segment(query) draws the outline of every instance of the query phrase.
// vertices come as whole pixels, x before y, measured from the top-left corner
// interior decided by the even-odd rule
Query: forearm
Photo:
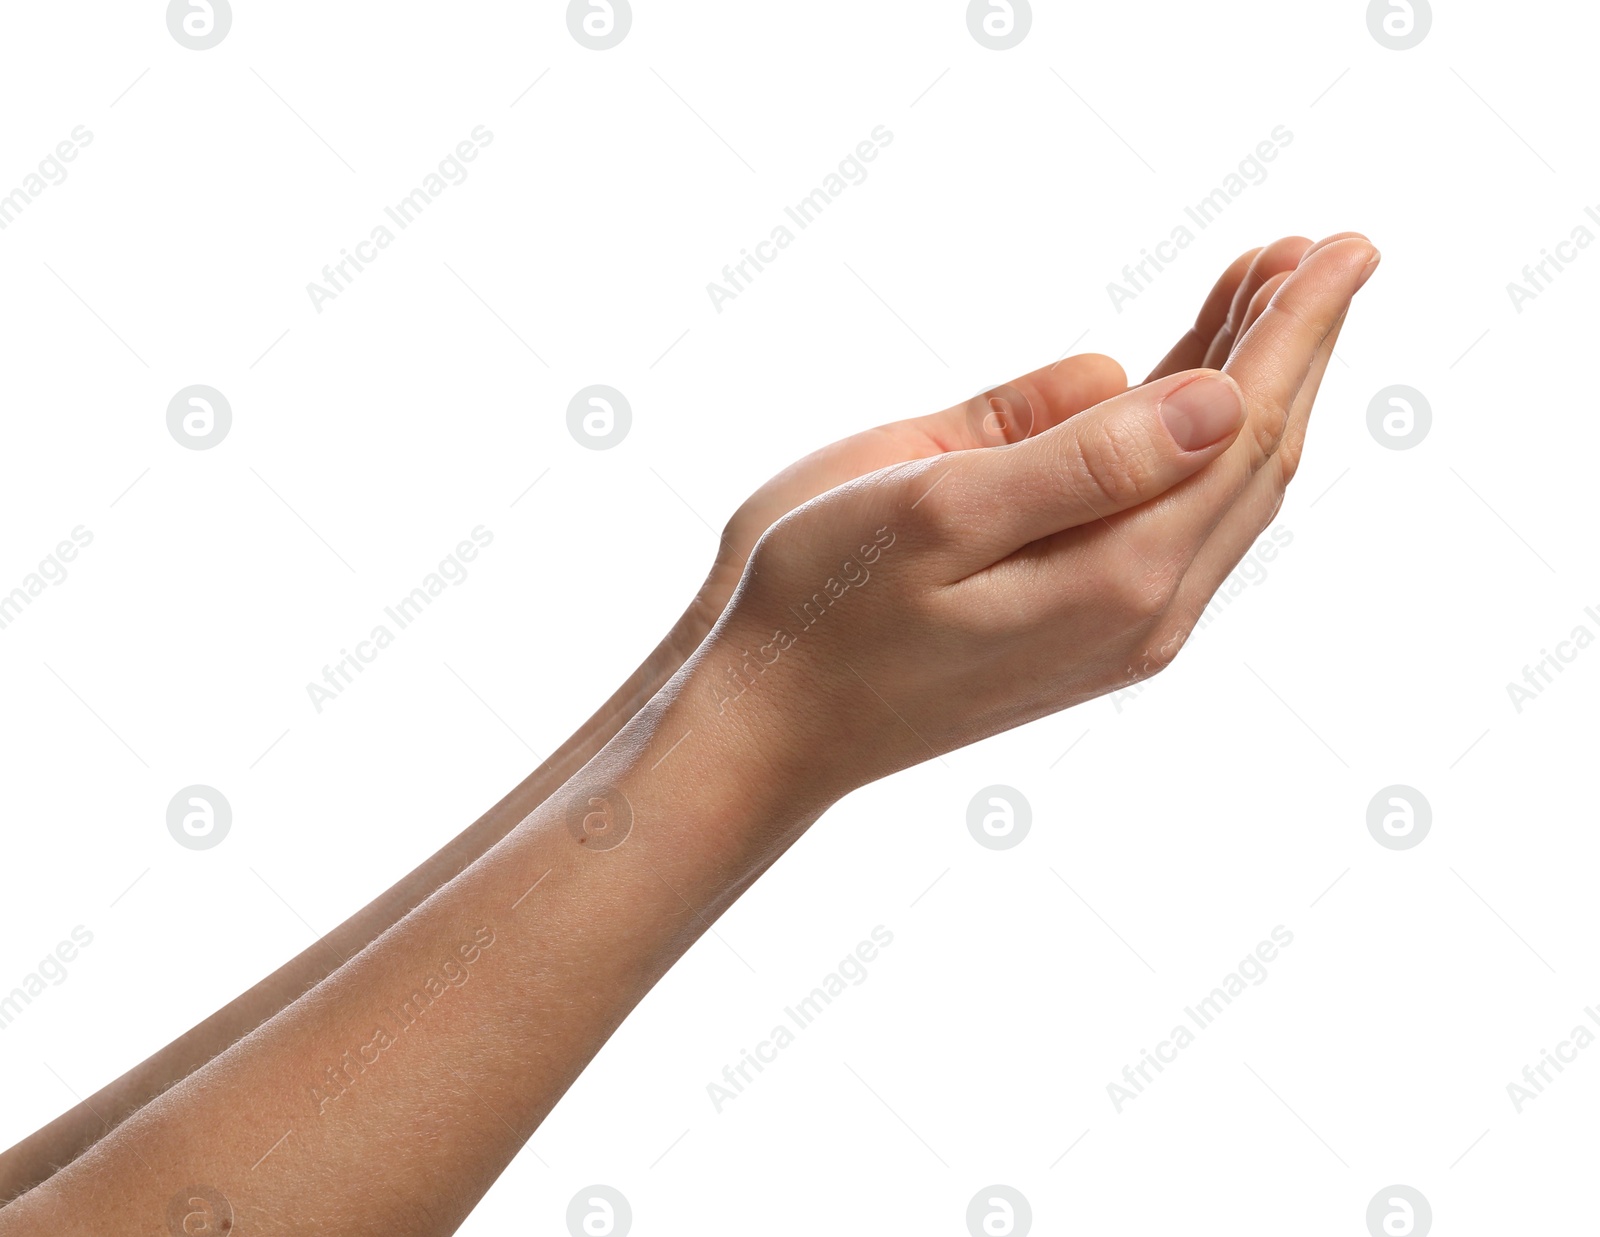
[[[720,614],[758,537],[780,516],[827,489],[892,463],[990,444],[989,423],[973,415],[970,400],[937,414],[882,425],[821,449],[772,478],[742,505],[727,526],[711,574],[674,632],[617,695],[548,762],[468,830],[366,908],[255,987],[106,1088],[0,1156],[0,1201],[18,1194],[70,1160],[136,1108],[182,1078],[319,981],[495,843],[569,774],[582,765],[679,666]],[[1028,406],[1027,423],[1038,431],[1124,389],[1126,376],[1110,358],[1088,356],[1057,363],[1016,380]]]
[[[128,1115],[188,1075],[311,989],[490,849],[618,733],[629,719],[666,683],[701,640],[716,617],[713,589],[704,590],[666,637],[604,705],[547,760],[484,815],[377,898],[256,985],[120,1077],[0,1155],[0,1203],[21,1194],[82,1153]]]
[[[452,1232],[618,1024],[674,961],[820,811],[824,804],[773,763],[774,745],[742,729],[758,711],[720,715],[688,667],[610,745],[503,840],[321,985],[134,1115],[82,1157],[0,1214],[0,1234],[156,1231],[172,1199],[199,1181],[227,1198],[238,1232],[440,1234]],[[598,798],[611,806],[613,829],[632,818],[625,838],[580,826]]]

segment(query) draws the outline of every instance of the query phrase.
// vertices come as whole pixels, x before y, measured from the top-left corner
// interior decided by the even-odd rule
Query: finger
[[[1234,342],[1242,333],[1242,322],[1249,305],[1261,285],[1276,274],[1295,270],[1313,244],[1308,238],[1293,236],[1280,239],[1265,247],[1254,260],[1234,296],[1227,319],[1210,343],[1203,364],[1213,368],[1220,368],[1231,352]]]
[[[1291,457],[1296,462],[1308,412],[1352,297],[1376,265],[1376,250],[1360,236],[1331,238],[1269,293],[1223,372],[1239,378],[1247,396],[1247,427],[1215,463],[1152,502],[1106,521],[1110,528],[1068,530],[1027,548],[1017,559],[1033,557],[1080,573],[1091,560],[1083,557],[1094,546],[1120,561],[1137,563],[1138,603],[1158,618],[1149,652],[1152,664],[1164,664],[1182,645],[1216,591],[1277,512],[1290,469],[1275,458],[1296,434]],[[1292,427],[1274,428],[1287,418]],[[1293,410],[1285,419],[1284,403]]]
[[[1350,237],[1331,242],[1303,262],[1279,288],[1223,367],[1226,372],[1237,379],[1246,394],[1251,426],[1236,448],[1257,467],[1277,449],[1298,395],[1315,365],[1331,351],[1330,339],[1353,298],[1377,264],[1379,253],[1364,237]]]
[[[1268,279],[1253,297],[1240,328],[1234,339],[1234,349],[1260,316],[1278,288],[1287,277],[1288,272],[1283,272]],[[1323,239],[1310,247],[1301,258],[1301,262],[1340,239],[1366,239],[1360,232],[1342,232]]]
[[[1296,395],[1284,432],[1274,456],[1279,481],[1285,486],[1292,479],[1299,464],[1310,414],[1323,377],[1336,347],[1348,310],[1338,317],[1332,330],[1319,348],[1305,379]],[[1253,300],[1243,328],[1243,335],[1247,335],[1286,276],[1280,276],[1268,281]],[[1358,233],[1340,233],[1312,247],[1307,257],[1337,240],[1353,238],[1366,239]]]
[[[1207,538],[1184,575],[1173,604],[1174,622],[1187,631],[1193,626],[1212,598],[1281,509],[1287,487],[1297,473],[1313,402],[1346,317],[1341,314],[1300,389],[1283,439],[1268,465],[1256,473]]]
[[[1212,288],[1195,320],[1194,324],[1146,378],[1146,382],[1203,365],[1213,339],[1226,321],[1235,295],[1255,259],[1263,251],[1258,247],[1244,253],[1234,260]]]
[[[1279,488],[1255,484],[1262,479],[1258,476],[1239,500],[1232,505],[1182,576],[1158,628],[1157,644],[1175,651],[1200,623],[1213,599],[1245,556],[1271,525],[1282,505],[1283,491]]]
[[[938,445],[941,453],[1010,444],[1045,432],[1078,413],[1127,390],[1126,375],[1121,365],[1109,356],[1091,353],[1072,356],[1034,371],[926,418],[923,428]]]
[[[996,440],[983,437],[984,413],[974,399],[943,411],[877,426],[819,449],[773,477],[755,496],[763,507],[782,513],[833,487],[896,464],[994,445]],[[1016,380],[1033,394],[1026,397],[1011,383],[993,392],[1006,398],[1002,406],[1028,409],[1036,425],[1047,428],[1126,389],[1126,375],[1113,359],[1095,354],[1081,354]],[[744,556],[773,518],[770,513],[744,529],[746,536],[724,547],[724,557],[742,570]],[[737,515],[728,528],[736,529]]]
[[[1141,505],[1173,488],[1225,452],[1245,423],[1244,395],[1234,380],[1217,371],[1198,370],[1175,375],[1128,391],[1069,419],[1038,437],[1005,450],[951,457],[930,516],[960,529],[961,553],[969,571],[980,570],[1028,544]]]
[[[1279,445],[1303,386],[1312,395],[1331,352],[1330,340],[1351,299],[1368,273],[1368,257],[1377,253],[1365,239],[1348,238],[1325,247],[1299,265],[1281,284],[1221,371],[1237,379],[1246,396],[1247,424],[1213,465],[1175,487],[1161,502],[1128,513],[1114,522],[1124,543],[1143,556],[1179,562],[1178,572],[1184,574]]]
[[[1311,412],[1324,375],[1332,358],[1347,315],[1342,314],[1321,348],[1297,394],[1285,430],[1274,457],[1277,479],[1280,486],[1287,486],[1297,472],[1302,455]]]
[[[1301,388],[1280,445],[1266,465],[1255,473],[1207,536],[1184,574],[1174,603],[1175,621],[1181,624],[1186,613],[1195,619],[1281,508],[1287,487],[1298,470],[1312,406],[1344,321],[1342,314]]]
[[[1333,234],[1321,239],[1309,248],[1302,256],[1301,260],[1322,249],[1344,239],[1368,239],[1363,233],[1356,231],[1346,231]]]
[[[1235,342],[1235,349],[1265,310],[1272,297],[1287,279],[1290,272],[1283,272],[1273,276],[1263,284],[1252,299],[1241,324],[1240,330]]]

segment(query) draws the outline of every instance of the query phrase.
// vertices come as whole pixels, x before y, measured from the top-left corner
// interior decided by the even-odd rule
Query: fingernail
[[[1206,375],[1189,382],[1167,396],[1160,406],[1161,419],[1179,448],[1186,452],[1200,450],[1225,438],[1237,429],[1243,418],[1243,408],[1240,396],[1234,384],[1221,376]]]
[[[1357,291],[1364,285],[1375,271],[1381,260],[1381,252],[1374,249],[1372,256],[1363,270],[1358,280]]]

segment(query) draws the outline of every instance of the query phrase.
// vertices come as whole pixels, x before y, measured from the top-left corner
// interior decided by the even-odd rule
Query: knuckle
[[[1275,315],[1288,319],[1286,326],[1290,331],[1301,334],[1305,342],[1312,345],[1318,344],[1326,333],[1326,327],[1314,321],[1303,312],[1292,296],[1274,295],[1263,309],[1263,316]]]
[[[905,535],[920,545],[935,545],[946,539],[955,523],[949,500],[953,484],[948,477],[957,466],[948,455],[892,465],[868,477],[846,482],[831,493],[837,495],[850,491],[863,500],[864,512],[851,519],[852,526],[891,525],[896,535]]]
[[[1275,454],[1281,442],[1288,417],[1288,410],[1275,400],[1260,402],[1254,406],[1251,424],[1254,445],[1256,449],[1255,464],[1258,468]]]
[[[1298,471],[1303,453],[1303,443],[1292,436],[1285,438],[1281,444],[1276,456],[1278,463],[1278,481],[1280,490],[1291,482]],[[1281,504],[1281,492],[1279,499]]]
[[[1176,593],[1179,576],[1170,568],[1139,563],[1125,564],[1113,573],[1105,592],[1118,614],[1137,628],[1142,628],[1159,619],[1167,612]]]
[[[960,537],[962,525],[959,500],[951,485],[943,481],[944,473],[931,471],[911,479],[907,485],[903,519],[908,529],[924,544],[944,545]]]
[[[781,517],[762,533],[751,550],[749,561],[751,567],[758,575],[770,572],[787,562],[792,558],[802,534],[793,511]]]
[[[1090,488],[1090,502],[1097,498],[1112,510],[1120,510],[1136,503],[1143,493],[1148,464],[1143,446],[1137,434],[1124,428],[1105,426],[1098,431],[1080,438],[1077,445],[1077,462],[1082,481]]]

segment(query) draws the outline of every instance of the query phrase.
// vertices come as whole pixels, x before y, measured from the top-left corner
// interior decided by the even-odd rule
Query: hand
[[[760,539],[729,608],[694,660],[716,712],[744,711],[770,751],[791,752],[796,784],[834,795],[908,765],[1152,675],[1171,662],[1217,587],[1276,512],[1300,456],[1309,411],[1350,301],[1377,263],[1377,251],[1363,237],[1343,233],[1320,243],[1286,240],[1235,263],[1196,326],[1147,382],[1011,445],[898,464],[842,485],[782,518]]]
[[[703,635],[725,607],[755,545],[770,526],[799,505],[841,484],[893,464],[1005,443],[1042,433],[1074,415],[1127,389],[1124,368],[1109,356],[1078,353],[941,412],[884,424],[827,445],[780,471],[746,499],[725,526],[715,561],[694,605]],[[1229,266],[1212,290],[1192,327],[1146,381],[1200,365],[1219,366],[1232,345],[1312,242],[1292,236],[1246,253]]]
[[[884,424],[842,439],[809,454],[772,477],[741,504],[724,529],[714,565],[695,602],[707,629],[721,612],[743,572],[751,550],[769,527],[793,509],[841,484],[893,464],[988,446],[1044,431],[1091,406],[1127,389],[1124,369],[1110,357],[1081,353],[1030,373],[1001,388],[936,413]]]

